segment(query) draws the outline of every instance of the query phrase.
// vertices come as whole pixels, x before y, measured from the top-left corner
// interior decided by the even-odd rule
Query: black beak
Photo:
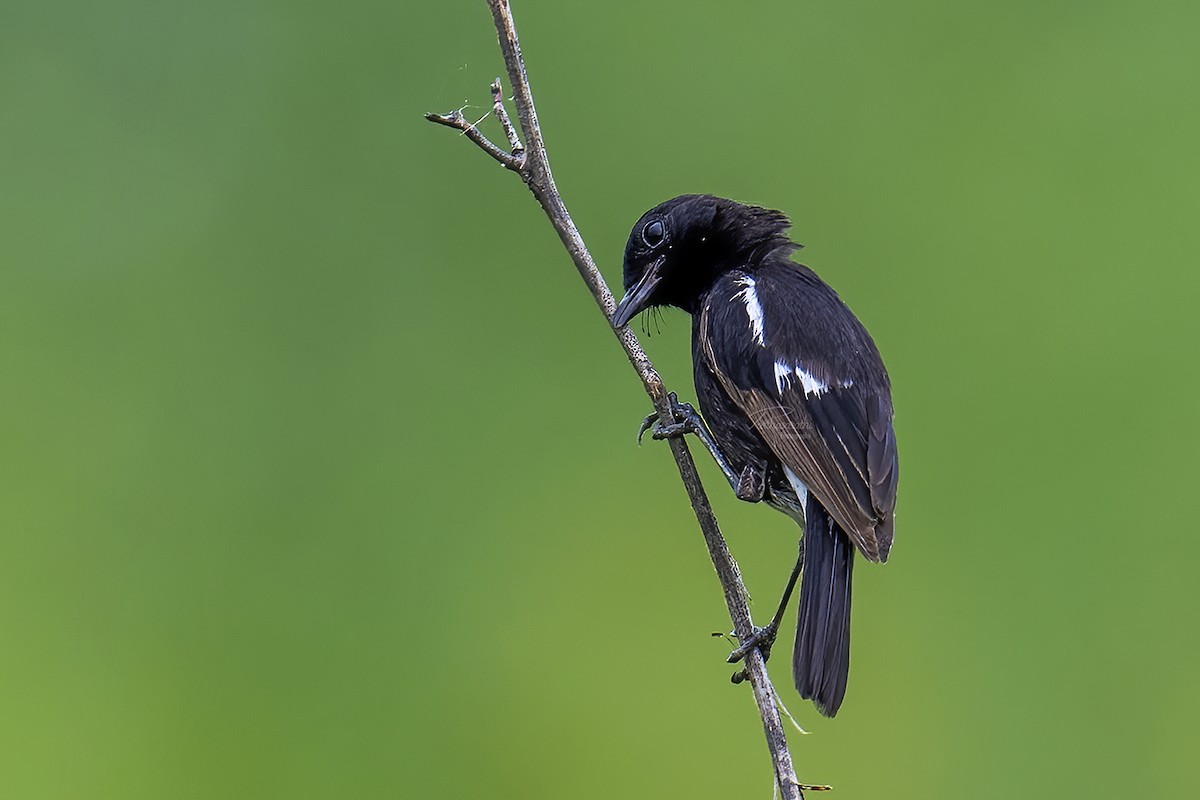
[[[660,270],[666,258],[659,258],[651,264],[636,285],[629,290],[615,309],[612,321],[614,328],[624,327],[637,314],[648,306],[655,290],[661,281]]]

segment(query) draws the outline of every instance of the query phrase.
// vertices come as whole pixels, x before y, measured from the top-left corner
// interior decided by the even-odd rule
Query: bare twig
[[[519,172],[522,168],[522,160],[515,155],[505,151],[491,142],[477,127],[456,110],[445,114],[428,113],[424,116],[429,121],[459,130],[493,158],[508,169]]]
[[[493,112],[503,129],[509,142],[512,154],[518,157],[524,153],[524,148],[513,126],[504,104],[500,78],[497,77],[491,85],[491,90],[493,98]]]
[[[519,174],[543,208],[602,312],[611,323],[615,302],[569,214],[553,180],[511,11],[507,0],[488,0],[512,90],[518,124],[526,142],[524,149],[505,109],[499,81],[492,84],[493,111],[504,131],[512,151],[502,151],[457,111],[444,115],[426,114],[428,120],[458,129],[498,162]],[[718,576],[737,637],[742,642],[749,642],[755,633],[740,572],[727,547],[683,437],[668,440]],[[801,785],[797,780],[778,711],[775,694],[759,648],[751,648],[745,657],[744,677],[750,683],[760,712],[778,786],[784,800],[801,800],[803,790],[828,788]],[[614,331],[664,424],[673,422],[665,386],[632,331],[627,326]]]

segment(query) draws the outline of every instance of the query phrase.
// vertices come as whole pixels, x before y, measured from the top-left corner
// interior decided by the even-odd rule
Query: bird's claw
[[[656,412],[647,416],[640,424],[637,435],[637,442],[640,447],[644,434],[659,422],[659,416]]]
[[[647,430],[651,432],[652,440],[663,440],[698,432],[702,424],[700,416],[691,405],[685,402],[680,402],[674,392],[669,392],[667,398],[670,409],[671,415],[675,421],[665,425],[657,412],[651,414],[644,418],[639,427],[637,438],[639,446]]]

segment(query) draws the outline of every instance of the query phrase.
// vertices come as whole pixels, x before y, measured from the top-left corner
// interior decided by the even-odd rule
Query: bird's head
[[[624,287],[626,293],[614,312],[613,325],[618,328],[627,324],[636,314],[651,307],[669,305],[692,313],[700,299],[723,273],[730,270],[751,268],[758,258],[781,247],[798,247],[787,239],[785,232],[790,223],[782,213],[709,195],[683,195],[664,202],[644,214],[633,227],[626,247],[624,261]]]

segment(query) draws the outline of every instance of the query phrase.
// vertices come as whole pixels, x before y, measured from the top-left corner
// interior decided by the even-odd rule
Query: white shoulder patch
[[[750,275],[735,279],[736,284],[744,288],[733,296],[741,299],[745,305],[751,331],[756,343],[761,346],[765,346],[764,319],[763,309],[757,294],[755,281]]]

